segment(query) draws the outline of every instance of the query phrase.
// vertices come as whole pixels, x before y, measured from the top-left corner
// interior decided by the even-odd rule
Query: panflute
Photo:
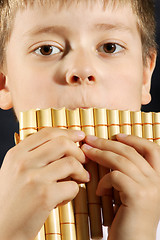
[[[115,135],[119,133],[131,134],[140,137],[142,137],[160,144],[160,113],[152,113],[111,110],[94,108],[69,110],[64,108],[60,109],[50,109],[36,110],[32,110],[20,113],[19,131],[19,135],[15,134],[15,138],[17,143],[25,138],[29,135],[35,133],[43,128],[48,127],[68,128],[69,129],[80,130],[84,131],[86,135],[95,135],[98,137],[108,139],[115,139]],[[108,190],[107,196],[101,198],[96,195],[96,191],[99,180],[106,174],[113,170],[102,167],[91,161],[89,161],[85,166],[87,170],[91,173],[91,181],[85,185],[86,184],[79,184],[79,192],[74,200],[60,207],[53,209],[44,225],[35,240],[89,240],[90,238],[95,239],[102,239],[103,237],[102,225],[106,226],[110,226],[114,218],[115,212],[121,204],[118,192],[112,189]]]

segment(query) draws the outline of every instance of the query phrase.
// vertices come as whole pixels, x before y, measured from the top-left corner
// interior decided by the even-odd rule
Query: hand
[[[0,173],[0,207],[1,211],[0,218],[0,239],[10,240],[27,239],[34,239],[39,230],[53,208],[62,203],[72,200],[77,194],[79,190],[77,182],[87,182],[89,178],[88,172],[84,169],[82,164],[85,163],[85,156],[79,147],[77,147],[76,142],[83,140],[85,136],[83,132],[77,131],[52,128],[46,128],[28,137],[8,152],[4,160]],[[69,181],[64,180],[69,176],[73,179]]]
[[[119,141],[113,141],[92,137],[94,136],[87,136],[85,140],[86,144],[81,147],[86,156],[90,159],[105,167],[112,169],[113,171],[103,177],[100,181],[97,190],[97,194],[101,196],[105,195],[108,189],[113,187],[119,191],[122,204],[119,209],[113,221],[109,235],[110,240],[156,240],[156,231],[160,215],[160,148],[157,144],[141,138],[119,134],[116,138]]]

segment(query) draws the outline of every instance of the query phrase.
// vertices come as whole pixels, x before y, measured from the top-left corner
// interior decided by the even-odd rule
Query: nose
[[[77,58],[78,59],[73,59],[73,62],[70,62],[70,65],[66,74],[66,82],[71,85],[88,84],[94,84],[97,80],[96,72],[95,67],[94,67],[92,62],[89,60],[87,56],[83,56],[83,58],[81,54],[81,57]]]
[[[89,84],[93,84],[96,80],[95,76],[93,75],[95,74],[83,73],[79,71],[70,71],[72,72],[68,72],[66,76],[66,82],[69,84],[82,84],[84,83]]]

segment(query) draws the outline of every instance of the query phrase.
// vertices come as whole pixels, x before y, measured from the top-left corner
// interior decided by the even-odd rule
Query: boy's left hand
[[[140,240],[138,239],[152,240],[156,238],[156,231],[159,219],[160,219],[160,147],[156,144],[144,139],[133,136],[118,134],[116,137],[118,141],[114,141],[98,138],[91,136],[87,136],[85,140],[86,144],[82,145],[82,150],[89,159],[94,161],[103,166],[114,170],[107,174],[100,180],[97,190],[97,194],[101,196],[107,194],[107,189],[114,187],[119,192],[122,204],[117,213],[112,224],[109,239],[112,240],[129,240],[133,239]]]

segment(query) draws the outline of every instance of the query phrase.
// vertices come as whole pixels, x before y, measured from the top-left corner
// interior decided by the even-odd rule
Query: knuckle
[[[37,181],[37,177],[35,173],[31,172],[29,172],[26,177],[25,185],[28,186],[35,186]]]
[[[18,175],[20,175],[24,173],[27,169],[27,158],[26,160],[24,156],[23,155],[23,159],[18,159],[20,160],[16,159],[18,160],[14,162],[15,173]]]
[[[42,137],[48,136],[52,137],[54,133],[53,128],[51,127],[45,127],[47,128],[43,128],[37,133],[39,133],[43,136]]]
[[[135,193],[134,194],[134,195],[139,203],[141,204],[145,204],[143,203],[146,202],[147,199],[147,202],[154,202],[152,201],[157,202],[155,201],[159,202],[160,198],[159,190],[159,186],[157,186],[153,184],[148,184],[145,188],[145,186],[137,188]]]
[[[123,150],[127,156],[129,156],[136,153],[138,152],[136,151],[135,148],[127,146],[128,145],[124,145],[124,150]]]
[[[158,144],[155,143],[153,143],[153,147],[151,149],[148,149],[148,154],[153,156],[153,158],[159,157],[160,154],[160,148]],[[153,148],[154,147],[154,148]]]
[[[103,144],[103,145],[107,143],[107,139],[103,138],[100,138],[96,140],[100,141],[99,142],[99,144]]]
[[[125,162],[125,158],[124,157],[120,155],[116,155],[115,158],[116,162],[120,165],[121,165]]]
[[[120,173],[118,170],[115,170],[110,173],[111,175],[111,179],[113,182],[117,181],[118,178]]]
[[[156,185],[152,185],[150,188],[149,194],[150,192],[149,196],[150,194],[151,199],[155,199],[160,198],[159,190],[159,186],[157,187]]]
[[[26,160],[24,156],[23,155],[23,159],[21,158],[22,156],[17,155],[17,152],[15,148],[11,148],[13,149],[10,149],[7,153],[5,157],[5,163],[9,163],[10,166],[8,167],[14,171],[14,175],[17,177],[23,174],[27,167],[26,164]]]
[[[66,162],[69,169],[79,169],[79,164],[80,166],[79,162],[73,157],[71,156],[67,158],[67,162]]]
[[[84,153],[83,153],[81,149],[76,146],[75,151],[77,151],[77,153],[76,157],[81,163],[85,163],[86,158]]]
[[[147,189],[140,187],[142,188],[137,189],[136,194],[135,192],[135,196],[138,202],[140,203],[144,203],[144,201],[148,198],[148,194],[146,190]]]
[[[25,161],[23,161],[15,163],[16,173],[19,175],[23,173],[26,169]]]
[[[64,136],[59,136],[57,139],[58,144],[61,146],[63,146],[63,148],[68,149],[69,148],[69,144],[68,139]]]
[[[8,162],[9,160],[12,161],[14,160],[16,155],[16,151],[15,147],[11,148],[7,153],[5,158],[6,158]]]
[[[72,189],[73,198],[76,196],[79,191],[79,187],[77,183],[73,181],[71,183],[70,181],[71,187],[70,189]]]
[[[50,128],[48,126],[47,128],[43,128],[39,131],[38,132],[39,134],[44,135],[48,134],[50,132]]]
[[[95,140],[96,146],[100,149],[106,149],[107,147],[108,142],[110,141],[112,141],[104,138],[98,138]]]

